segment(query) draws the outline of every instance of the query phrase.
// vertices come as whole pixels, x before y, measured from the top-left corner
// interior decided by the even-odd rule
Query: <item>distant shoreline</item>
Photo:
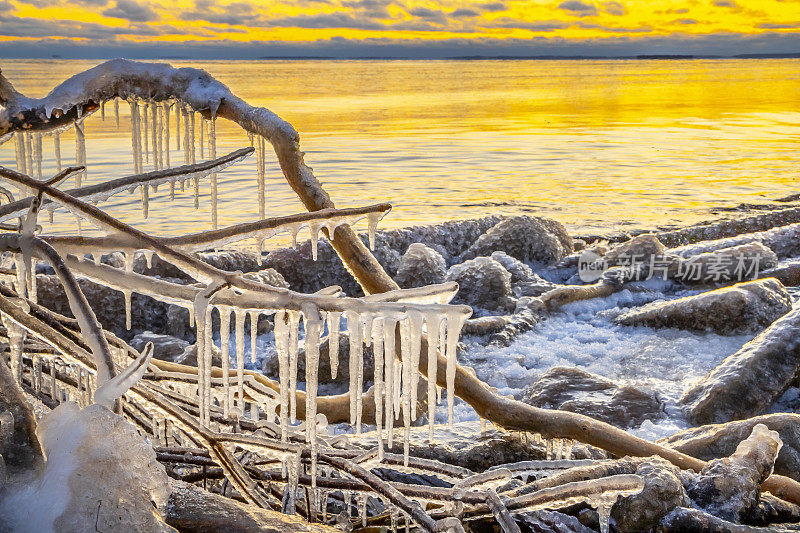
[[[407,56],[346,56],[302,55],[290,56],[282,55],[245,58],[204,59],[187,56],[163,56],[137,57],[132,59],[147,61],[159,60],[176,61],[542,61],[633,60],[679,60],[740,59],[791,59],[800,58],[800,51],[791,53],[756,53],[731,55],[665,54],[645,54],[614,56],[600,56],[572,55],[566,56],[550,55],[475,55],[436,57],[426,58]],[[53,60],[74,61],[103,60],[112,58],[111,56],[87,57],[63,57],[56,55],[49,57],[0,57],[0,60]]]

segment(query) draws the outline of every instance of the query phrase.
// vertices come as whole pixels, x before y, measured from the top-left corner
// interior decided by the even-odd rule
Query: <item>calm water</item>
[[[172,62],[176,65],[204,68],[249,102],[268,107],[297,127],[307,161],[340,207],[388,201],[396,207],[382,226],[393,227],[496,213],[541,215],[556,218],[577,232],[688,223],[710,218],[709,208],[766,200],[798,192],[797,144],[800,139],[800,60],[696,60],[688,61],[339,61]],[[163,187],[155,196],[147,221],[142,218],[137,195],[123,194],[107,204],[112,213],[155,234],[173,234],[210,227],[209,201],[195,211],[189,191],[171,204]],[[110,113],[103,123],[98,114],[86,120],[89,182],[133,173],[127,103],[122,105],[122,122],[118,130]],[[4,75],[28,96],[42,96],[64,78],[92,66],[95,62],[3,60],[0,64]],[[227,170],[221,177],[220,223],[225,225],[258,217],[254,159]],[[274,163],[268,170],[268,214],[283,214],[303,210]],[[231,123],[218,125],[218,153],[248,145],[247,138]],[[0,147],[0,164],[15,168],[13,141]],[[61,136],[64,161],[74,158],[74,137],[69,133]],[[53,173],[52,139],[44,138],[45,174]],[[61,233],[75,224],[68,216],[60,216],[52,230]],[[172,142],[172,162],[184,161]]]

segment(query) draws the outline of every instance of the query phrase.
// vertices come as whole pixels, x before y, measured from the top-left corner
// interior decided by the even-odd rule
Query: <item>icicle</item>
[[[265,185],[266,163],[265,156],[266,142],[263,137],[259,136],[257,155],[258,177],[258,190],[259,212],[259,219],[265,219]]]
[[[52,400],[56,400],[61,404],[61,399],[58,393],[57,389],[56,366],[56,359],[51,357],[50,362],[50,374],[51,378],[50,383],[50,396]]]
[[[229,352],[230,344],[230,325],[231,309],[227,307],[219,307],[220,319],[220,333],[221,345],[220,343],[223,380],[223,415],[227,418],[230,413],[230,409],[233,403],[232,393],[232,389],[230,385],[230,356]]]
[[[27,168],[27,160],[25,150],[24,133],[19,132],[15,134],[15,145],[16,159],[17,171],[22,174],[28,174]]]
[[[26,131],[25,136],[25,145],[26,165],[27,173],[28,175],[33,174],[34,170],[33,159],[32,134]]]
[[[105,121],[105,100],[101,101],[100,112],[101,110],[101,120],[104,121]]]
[[[457,367],[457,348],[461,329],[466,318],[463,314],[451,313],[447,317],[446,350],[446,357],[447,361],[446,374],[448,413],[448,424],[452,428],[454,412],[454,392],[455,378]]]
[[[144,147],[144,151],[145,163],[149,163],[149,127],[148,110],[149,106],[147,102],[144,102],[142,106],[142,119],[143,129]]]
[[[210,178],[211,180],[211,192],[212,214],[212,225],[213,229],[217,229],[218,225],[218,190],[217,173],[212,171]],[[216,142],[215,121],[213,118],[209,123],[209,144],[210,156],[211,160],[216,159]]]
[[[206,122],[201,115],[199,126],[199,143],[198,141],[199,149],[199,156],[202,161],[204,158],[204,131],[206,127]]]
[[[422,314],[417,311],[412,310],[408,311],[410,330],[411,365],[410,374],[410,393],[411,397],[410,404],[411,421],[416,420],[417,396],[417,390],[420,376],[419,367],[420,358],[422,329],[424,318]]]
[[[175,132],[176,150],[181,150],[181,117],[184,112],[184,108],[182,104],[177,100],[175,104],[176,108],[176,125]]]
[[[358,500],[359,514],[362,523],[362,527],[367,527],[367,496],[363,494],[359,496]]]
[[[195,156],[195,114],[194,110],[188,113],[189,125],[189,152],[190,164],[196,164]],[[193,177],[194,191],[194,204],[195,210],[199,208],[199,177]]]
[[[426,316],[426,323],[428,335],[428,363],[427,367],[428,393],[427,397],[428,403],[429,435],[429,443],[433,443],[434,439],[435,414],[436,402],[436,387],[438,363],[438,345],[441,316],[436,313],[428,313]]]
[[[163,141],[164,129],[164,113],[163,106],[161,105],[154,104],[154,113],[157,117],[157,143],[158,165],[158,170],[164,170],[164,145]]]
[[[339,312],[332,311],[327,313],[327,322],[329,335],[328,339],[331,374],[332,379],[336,379],[338,368],[339,356],[339,333],[341,313]]]
[[[311,238],[312,258],[315,262],[317,260],[317,256],[319,232],[321,224],[313,221],[309,223],[310,234]]]
[[[234,313],[235,317],[235,338],[238,390],[237,396],[238,400],[237,405],[244,415],[244,396],[243,377],[244,363],[245,341],[245,329],[244,327],[246,314],[243,310],[235,309]]]
[[[60,132],[56,131],[53,138],[54,145],[54,149],[56,161],[56,169],[59,174],[62,170],[61,148],[60,137]]]
[[[10,360],[12,373],[18,384],[22,385],[23,375],[23,346],[26,334],[26,330],[13,321],[9,317],[5,316],[3,321],[6,326],[9,341],[10,355]]]
[[[384,213],[380,212],[372,212],[367,214],[368,224],[368,230],[369,246],[372,251],[375,246],[376,232],[378,224]]]
[[[205,313],[205,326],[203,330],[205,337],[203,345],[205,353],[203,370],[204,374],[204,381],[205,385],[204,390],[205,397],[204,401],[205,409],[205,423],[208,427],[210,423],[210,409],[212,401],[211,388],[212,390],[212,376],[213,344],[213,335],[212,306],[207,306]]]
[[[304,328],[306,333],[305,345],[306,359],[305,363],[306,383],[306,437],[311,446],[311,466],[312,488],[316,487],[317,453],[317,429],[316,425],[317,405],[318,372],[319,360],[319,345],[322,323],[318,309],[311,303],[303,305]]]
[[[396,322],[389,319],[384,319],[384,351],[385,375],[384,379],[385,385],[385,405],[384,414],[386,422],[387,440],[387,444],[390,449],[393,445],[394,410],[393,406],[394,390],[395,385],[394,381],[395,353],[395,336]]]
[[[377,319],[373,321],[371,330],[374,362],[374,391],[375,413],[376,431],[378,447],[378,460],[382,461],[384,457],[382,422],[383,388],[384,390],[383,377],[384,370],[383,351],[383,319]]]
[[[39,133],[35,133],[33,143],[35,161],[36,163],[36,179],[40,181],[42,180],[42,161],[43,157],[42,150],[42,135]],[[84,162],[85,164],[85,157]]]
[[[114,107],[115,121],[117,129],[119,128],[120,124],[119,102],[119,98],[115,98],[114,101]]]
[[[297,400],[296,396],[298,365],[298,341],[299,313],[295,311],[289,311],[289,349],[290,393],[290,418],[292,423],[295,423],[297,419],[296,416]]]
[[[286,503],[284,507],[284,513],[292,515],[296,513],[296,495],[298,487],[301,462],[301,453],[299,450],[294,458],[290,459],[288,481],[286,487],[287,494]]]
[[[411,402],[416,400],[414,392],[411,387],[411,374],[418,371],[412,366],[413,356],[411,355],[412,347],[411,319],[409,315],[409,318],[400,322],[401,340],[402,384],[401,407],[403,416],[404,430],[403,445],[404,451],[404,466],[408,465],[410,442]]]
[[[163,109],[164,142],[165,168],[171,168],[170,157],[170,118],[171,104],[167,101],[162,103]],[[170,186],[171,198],[174,199],[174,181],[171,181]]]
[[[349,341],[349,365],[350,387],[350,424],[356,426],[356,430],[360,435],[361,429],[361,418],[363,382],[363,350],[361,326],[361,318],[356,312],[350,311],[345,312],[347,322]]]
[[[132,313],[131,309],[132,305],[132,292],[129,290],[123,290],[126,318],[126,329],[130,332],[132,325]]]
[[[151,132],[152,148],[153,158],[152,156],[154,170],[159,170],[160,168],[158,158],[159,158],[158,143],[157,111],[155,103],[151,102],[147,105],[150,115],[149,119],[151,123]]]
[[[260,313],[256,310],[249,311],[250,323],[250,362],[255,364],[257,359],[257,344],[258,322]]]
[[[289,332],[286,320],[286,313],[282,309],[276,312],[274,319],[274,330],[276,349],[278,354],[279,370],[280,394],[280,416],[281,440],[285,442],[288,440],[289,416]]]

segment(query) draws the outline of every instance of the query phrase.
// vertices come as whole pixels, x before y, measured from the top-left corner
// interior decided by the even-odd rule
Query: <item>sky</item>
[[[0,57],[94,57],[243,59],[290,56],[439,58],[461,56],[520,56],[543,55],[620,56],[646,54],[726,55],[800,52],[800,0],[510,0],[470,2],[459,0],[280,0],[276,1],[146,0],[0,0]]]

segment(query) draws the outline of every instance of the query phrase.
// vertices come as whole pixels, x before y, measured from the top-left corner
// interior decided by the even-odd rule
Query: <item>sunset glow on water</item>
[[[238,61],[170,62],[175,66],[203,68],[251,104],[269,107],[299,130],[307,161],[339,207],[389,201],[395,208],[381,226],[395,227],[504,213],[540,215],[558,219],[578,234],[687,223],[713,218],[710,208],[765,201],[799,192],[796,153],[800,133],[800,59],[729,60],[411,61]],[[154,194],[149,219],[143,220],[138,193],[115,196],[108,204],[110,212],[143,229],[165,235],[210,228],[209,186],[204,182],[199,210],[195,210],[191,190],[181,193],[170,208],[168,187]],[[121,127],[116,127],[110,102],[103,122],[98,113],[86,120],[88,181],[92,183],[133,173],[128,103],[121,102]],[[56,84],[98,61],[1,60],[2,73],[28,96],[43,96]],[[228,225],[258,217],[254,157],[220,175],[220,225]],[[268,158],[267,216],[304,210],[282,176],[273,157]],[[217,125],[218,155],[250,144],[238,127],[221,119]],[[44,176],[55,173],[51,137],[44,137]],[[13,141],[0,147],[0,164],[16,169]],[[74,161],[74,135],[61,134],[64,163]],[[62,232],[76,224],[70,216],[57,216],[53,230]],[[171,143],[173,167],[184,159]]]

